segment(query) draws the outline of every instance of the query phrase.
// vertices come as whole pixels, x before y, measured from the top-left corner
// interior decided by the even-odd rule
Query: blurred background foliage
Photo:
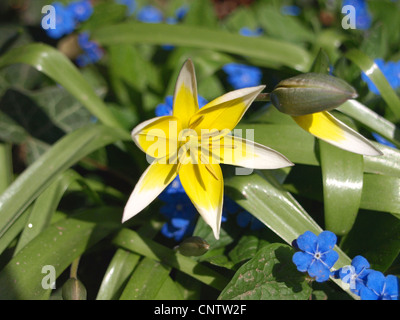
[[[129,1],[93,0],[84,15],[61,34],[51,34],[41,27],[43,6],[50,4],[48,0],[5,0],[0,2],[0,142],[0,279],[1,299],[61,299],[61,287],[71,276],[69,266],[80,257],[77,275],[87,291],[87,299],[208,299],[227,298],[268,299],[348,299],[349,295],[333,283],[310,283],[291,263],[291,242],[307,229],[317,233],[326,228],[338,235],[339,267],[349,263],[351,257],[362,253],[374,269],[398,275],[400,271],[400,154],[397,149],[400,145],[399,123],[400,119],[400,2],[387,0],[370,0],[357,21],[357,29],[343,29],[342,1],[290,0],[144,0]],[[254,129],[256,141],[281,152],[297,165],[291,168],[256,172],[248,176],[234,176],[230,167],[224,167],[226,199],[220,240],[215,240],[210,229],[200,218],[178,185],[170,188],[140,215],[121,225],[122,210],[136,182],[147,166],[145,155],[132,144],[129,133],[135,125],[167,109],[181,64],[190,56],[196,68],[199,96],[207,101],[239,87],[266,84],[269,93],[280,80],[308,71],[329,73],[345,80],[357,89],[359,96],[338,108],[335,115],[368,138],[385,153],[382,157],[361,157],[324,144],[300,129],[289,116],[280,113],[267,102],[255,102],[239,125],[239,129]],[[194,257],[183,256],[173,249],[190,234],[202,237],[211,245],[207,253]],[[244,264],[252,272],[260,267],[252,258],[261,254],[270,258],[264,276],[228,284],[231,290],[223,290]],[[42,289],[43,265],[53,265],[57,273],[56,290]],[[60,6],[68,7],[74,1],[59,1]]]

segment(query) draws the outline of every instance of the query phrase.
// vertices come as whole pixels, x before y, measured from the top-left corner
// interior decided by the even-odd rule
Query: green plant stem
[[[70,268],[70,278],[78,279],[77,274],[78,269],[80,260],[80,256],[78,257],[74,260],[73,261]]]

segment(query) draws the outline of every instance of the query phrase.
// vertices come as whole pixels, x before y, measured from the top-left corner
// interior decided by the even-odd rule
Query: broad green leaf
[[[102,45],[107,46],[114,44],[129,43],[168,44],[208,49],[242,55],[251,58],[257,59],[266,66],[277,68],[281,66],[287,66],[301,71],[305,71],[309,69],[310,57],[307,51],[293,44],[266,37],[258,38],[243,37],[243,36],[222,31],[210,30],[198,27],[184,25],[150,24],[128,22],[110,26],[106,26],[93,32],[93,38]]]
[[[233,263],[238,264],[250,259],[253,258],[256,253],[261,249],[269,244],[268,242],[254,235],[246,235],[241,237],[236,246],[229,252],[229,256]]]
[[[390,267],[400,252],[400,220],[386,213],[381,212],[361,211],[358,216],[355,225],[348,235],[344,237],[340,244],[341,248],[350,256],[363,255],[370,263],[372,268],[384,272]]]
[[[267,246],[263,248],[249,261],[239,268],[235,275],[227,286],[221,293],[218,299],[221,300],[304,300],[309,299],[312,290],[305,278],[304,274],[299,272],[292,261],[292,257],[295,252],[293,248],[283,244],[276,243]]]
[[[400,219],[400,204],[399,200],[400,188],[400,179],[396,177],[369,174],[365,174],[364,179],[364,184],[361,201],[361,208],[370,210],[383,211],[388,212],[394,214]]]
[[[363,181],[363,156],[346,151],[335,147],[323,141],[319,141],[322,175],[324,202],[325,229],[331,231],[340,236],[346,234],[351,230],[359,210],[362,193]]]
[[[140,256],[134,253],[121,249],[117,249],[108,267],[104,276],[99,290],[97,295],[96,300],[117,300],[120,296],[125,285],[137,264],[140,258]]]
[[[170,249],[150,239],[144,237],[132,230],[122,229],[113,240],[114,244],[127,250],[132,251],[156,261],[161,261],[168,264],[172,267],[177,269],[206,284],[220,290],[224,288],[228,281],[223,275],[209,268],[205,265],[198,263],[192,259],[181,255]]]
[[[252,214],[273,231],[281,238],[290,244],[301,234],[308,230],[318,235],[322,230],[318,225],[308,214],[293,197],[290,193],[283,189],[267,171],[263,175],[256,173],[244,176],[233,176],[225,178],[226,191],[228,195],[246,210]]]
[[[63,88],[55,87],[48,87],[39,91],[33,92],[11,89],[7,90],[0,101],[0,113],[1,111],[0,124],[1,129],[0,137],[5,141],[16,143],[26,150],[26,156],[23,160],[28,164],[33,162],[48,149],[50,145],[56,141],[66,133],[91,123],[91,115],[86,109]]]
[[[83,77],[75,66],[61,53],[50,46],[38,43],[33,43],[10,50],[0,57],[0,68],[19,63],[27,64],[35,68],[45,74],[57,83],[62,86],[104,124],[115,127],[120,127],[119,123],[107,108],[102,101],[95,93],[93,89]]]
[[[398,119],[400,119],[400,99],[389,83],[385,77],[382,72],[372,59],[371,59],[362,52],[356,49],[351,49],[346,53],[346,57],[359,67],[373,82],[376,86],[390,109],[396,117]]]
[[[69,186],[73,181],[79,177],[79,175],[73,171],[68,171],[61,175],[37,198],[27,219],[27,222],[19,238],[18,243],[13,254],[15,255],[29,242],[44,230],[50,223],[53,215],[62,197]]]
[[[162,285],[154,299],[155,300],[184,300],[182,291],[177,282],[176,282],[169,276],[168,276]]]
[[[18,217],[39,195],[56,177],[84,157],[97,149],[120,140],[130,139],[129,134],[123,131],[100,125],[92,125],[77,130],[67,135],[55,144],[33,164],[22,173],[6,190],[0,197],[0,209],[2,213],[0,217],[0,236],[2,236]]]
[[[63,219],[52,225],[30,242],[14,257],[9,262],[0,272],[0,285],[2,289],[0,292],[0,299],[5,300],[31,300],[48,299],[52,289],[45,286],[50,283],[48,278],[49,272],[46,268],[43,272],[43,266],[53,266],[56,278],[79,256],[83,254],[86,250],[111,233],[121,227],[120,220],[121,216],[120,208],[115,208],[103,207],[89,210],[70,218]],[[45,284],[44,288],[41,283]]]
[[[125,288],[121,295],[120,300],[154,300],[158,294],[162,286],[169,276],[171,268],[160,262],[152,260],[152,259],[145,257],[139,264],[134,271]]]

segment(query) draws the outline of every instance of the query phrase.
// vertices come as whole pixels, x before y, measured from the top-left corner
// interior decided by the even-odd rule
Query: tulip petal
[[[178,118],[171,116],[163,116],[150,119],[141,123],[133,129],[131,134],[134,141],[140,149],[153,158],[162,158],[170,154],[176,153],[178,146],[178,137],[179,133],[182,129],[181,123]]]
[[[212,153],[220,158],[220,161],[225,164],[235,165],[247,168],[262,169],[275,169],[294,165],[294,164],[277,151],[252,141],[231,135],[227,135],[218,141],[212,141],[214,146],[216,143],[216,148],[212,148]]]
[[[197,94],[197,85],[196,81],[194,65],[189,58],[184,64],[178,76],[175,88],[174,96],[173,109],[173,115],[181,120],[184,128],[187,128],[189,123],[190,118],[199,110]]]
[[[358,133],[337,119],[327,111],[300,116],[293,116],[293,118],[299,126],[313,135],[333,145],[345,150],[359,154],[373,156],[382,155],[382,152],[373,146],[368,140]]]
[[[222,216],[223,194],[224,186],[223,181],[222,170],[218,164],[210,164],[207,166],[212,166],[214,173],[219,178],[217,179],[213,176],[207,168],[205,164],[195,164],[189,163],[182,166],[179,172],[179,176],[183,187],[194,205],[207,224],[212,228],[215,238],[219,240],[220,225]]]
[[[202,129],[209,130],[217,130],[221,131],[225,129],[233,130],[256,97],[265,88],[264,84],[259,86],[245,88],[229,92],[215,99],[207,104],[196,113],[190,120],[189,126],[195,124],[197,124],[194,128],[200,135]]]
[[[168,164],[160,163],[156,160],[151,164],[141,176],[128,200],[124,210],[122,222],[124,222],[136,215],[152,202],[174,179],[177,175],[177,164]]]

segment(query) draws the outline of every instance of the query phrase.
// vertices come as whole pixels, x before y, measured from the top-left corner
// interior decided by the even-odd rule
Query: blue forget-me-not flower
[[[69,34],[74,31],[76,24],[73,12],[66,7],[62,3],[56,2],[51,4],[54,8],[56,17],[55,22],[55,28],[50,28],[45,30],[48,36],[54,39],[58,39],[64,36],[64,35]]]
[[[363,256],[357,255],[359,256],[354,257],[352,261],[350,266],[346,266],[339,269],[335,271],[335,277],[341,279],[345,283],[349,284],[351,292],[355,293],[356,295],[360,295],[361,289],[365,287],[367,279],[367,277],[371,271],[369,262]]]
[[[298,237],[295,242],[295,246],[301,250],[295,253],[292,259],[299,271],[306,272],[318,282],[323,282],[329,279],[332,274],[331,269],[338,259],[339,257],[338,253],[333,250],[337,240],[337,238],[335,234],[329,231],[323,231],[317,236],[310,231],[307,231]]]
[[[369,29],[372,23],[372,17],[370,13],[368,8],[368,4],[366,0],[343,0],[342,3],[342,7],[349,5],[353,6],[355,8],[356,20],[356,29],[365,30]]]
[[[400,282],[399,278],[393,275],[389,275],[385,277],[383,273],[378,271],[372,270],[368,275],[366,281],[366,285],[360,290],[360,294],[361,300],[399,300],[399,292]]]
[[[68,10],[73,14],[74,18],[77,22],[83,22],[89,19],[93,12],[93,8],[91,2],[88,0],[82,0],[80,1],[74,1],[69,4],[68,5],[67,10]]]
[[[76,58],[76,62],[78,66],[83,67],[89,64],[95,63],[101,59],[104,53],[102,48],[96,43],[90,40],[90,37],[88,32],[83,32],[78,35],[78,43],[81,48],[84,52]]]
[[[147,5],[143,7],[142,7],[137,14],[137,19],[142,22],[149,23],[160,23],[164,20],[163,15],[161,11],[157,8],[151,5]]]
[[[256,86],[260,84],[262,79],[262,72],[258,67],[235,63],[229,63],[224,65],[222,69],[228,76],[227,80],[231,86],[235,89],[240,89],[242,88]]]

